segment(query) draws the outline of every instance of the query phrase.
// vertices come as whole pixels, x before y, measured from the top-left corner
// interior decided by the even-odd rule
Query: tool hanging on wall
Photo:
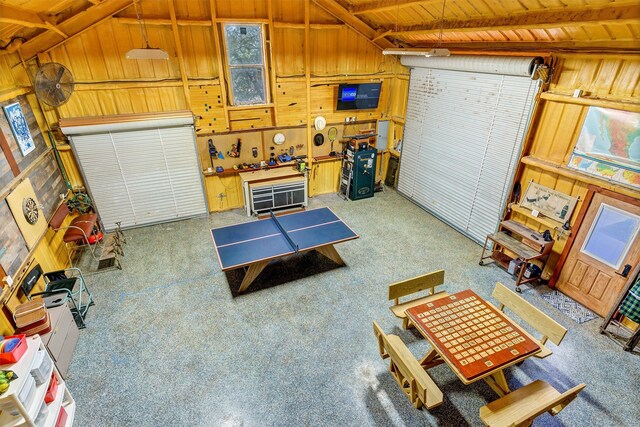
[[[290,146],[289,149],[289,155],[293,155],[295,150],[294,151],[294,147],[292,146]]]
[[[252,156],[255,158],[259,157],[258,156],[258,151],[257,147],[253,147],[252,150]]]
[[[208,139],[208,150],[209,152],[211,165],[211,169],[213,169],[213,159],[217,157],[218,157],[219,154],[216,148],[213,143],[212,139]]]
[[[330,147],[330,151],[329,155],[332,156],[336,156],[336,152],[334,150],[333,144],[337,136],[338,132],[337,128],[335,127],[331,127],[328,132],[328,137],[331,144]]]
[[[241,139],[239,138],[237,142],[237,144],[233,144],[231,150],[227,153],[229,157],[237,158],[240,157],[241,147]]]

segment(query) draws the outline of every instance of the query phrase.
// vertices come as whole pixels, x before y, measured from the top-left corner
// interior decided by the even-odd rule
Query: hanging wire
[[[442,43],[442,39],[444,20],[444,16],[446,4],[446,0],[444,0],[443,3],[441,16],[438,40],[436,47],[440,47]]]
[[[146,23],[142,23],[145,22],[141,19],[142,11],[142,6],[141,1],[137,0],[134,0],[134,6],[142,37],[145,44],[145,47],[149,48],[149,42],[146,30]],[[138,4],[140,8],[140,12],[138,9]]]

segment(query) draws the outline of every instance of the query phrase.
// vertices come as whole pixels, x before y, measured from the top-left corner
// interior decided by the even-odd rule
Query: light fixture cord
[[[146,48],[149,48],[149,41],[146,32],[146,23],[145,23],[143,28],[143,22],[141,18],[141,12],[142,6],[140,2],[140,13],[138,9],[138,5],[139,1],[138,0],[134,0],[134,6],[140,29],[143,39]]]
[[[400,9],[399,5],[398,0],[396,0],[396,12],[395,16],[394,35],[394,39],[396,46],[398,45],[397,34],[398,29],[399,13],[399,9]]]
[[[444,21],[444,17],[446,2],[446,0],[444,0],[442,10],[440,22],[439,35],[438,40],[437,47],[440,47],[442,43],[442,38]]]

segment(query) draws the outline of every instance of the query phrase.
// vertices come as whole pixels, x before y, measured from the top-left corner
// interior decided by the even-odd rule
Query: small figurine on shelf
[[[233,158],[237,158],[240,157],[241,145],[241,139],[239,138],[237,142],[237,144],[233,144],[231,149],[228,153],[228,156]]]

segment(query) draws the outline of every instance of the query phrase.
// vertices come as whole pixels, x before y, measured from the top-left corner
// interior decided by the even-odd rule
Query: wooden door
[[[640,203],[627,202],[601,193],[595,193],[573,243],[558,279],[557,288],[565,294],[602,316],[606,316],[619,294],[627,279],[626,275],[630,273],[638,263],[640,254]]]

